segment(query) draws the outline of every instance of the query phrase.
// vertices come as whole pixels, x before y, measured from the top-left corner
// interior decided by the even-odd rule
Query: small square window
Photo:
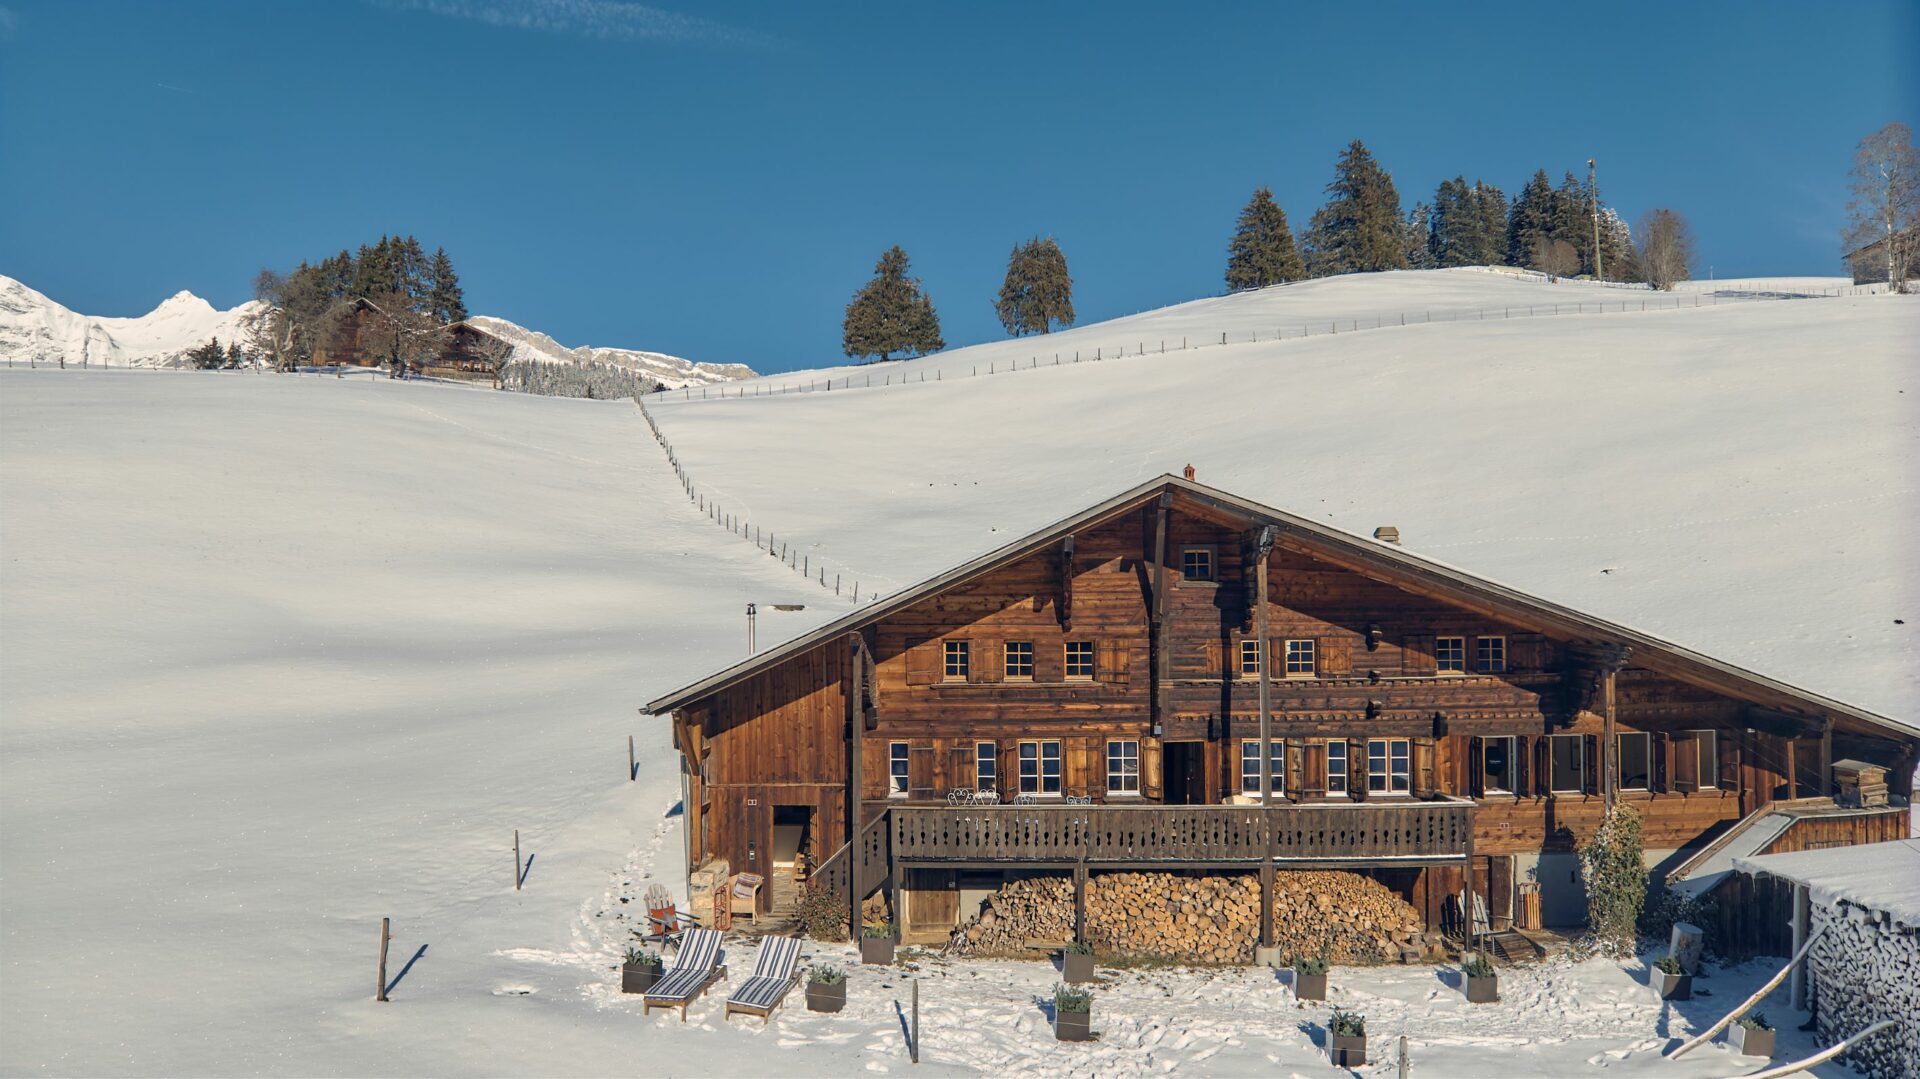
[[[1465,654],[1465,638],[1461,636],[1442,636],[1436,638],[1435,649],[1436,670],[1442,673],[1464,673],[1466,669]]]
[[[1241,790],[1243,794],[1258,795],[1260,791],[1260,739],[1248,739],[1241,742]],[[1272,792],[1276,795],[1283,794],[1285,789],[1285,762],[1284,741],[1272,738],[1269,742],[1269,765]]]
[[[1065,674],[1068,679],[1079,680],[1092,680],[1095,675],[1094,645],[1092,641],[1067,641],[1065,645]]]
[[[1349,776],[1348,743],[1344,740],[1331,740],[1326,743],[1326,765],[1327,769],[1326,788],[1329,794],[1347,792]]]
[[[1117,740],[1107,742],[1107,791],[1111,794],[1136,794],[1140,793],[1139,776],[1139,742],[1135,740]]]
[[[1186,547],[1181,551],[1181,566],[1183,578],[1189,581],[1211,581],[1215,579],[1214,550],[1210,547]]]
[[[951,681],[964,681],[969,677],[970,661],[970,642],[964,640],[944,642],[944,679]]]
[[[1033,643],[1029,641],[1007,641],[1005,647],[1005,677],[1009,679],[1031,679],[1034,673],[1033,660]]]
[[[1258,677],[1261,673],[1261,660],[1259,643],[1258,639],[1242,640],[1240,647],[1240,675],[1248,677]]]
[[[889,749],[889,796],[894,797],[906,797],[910,789],[910,751],[908,742],[891,742]]]
[[[1497,673],[1506,671],[1506,638],[1499,636],[1477,638],[1476,647],[1476,665],[1478,672]]]
[[[1316,673],[1316,642],[1312,639],[1287,639],[1285,643],[1285,672],[1289,677],[1310,676]]]
[[[984,791],[996,791],[998,787],[997,766],[997,744],[992,742],[980,742],[976,744],[977,778],[977,789]]]

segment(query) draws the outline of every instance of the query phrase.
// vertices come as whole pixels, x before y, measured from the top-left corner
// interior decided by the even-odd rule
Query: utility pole
[[[1600,239],[1599,203],[1597,194],[1596,163],[1594,159],[1589,159],[1589,193],[1593,226],[1594,276],[1596,280],[1604,280],[1603,262]]]

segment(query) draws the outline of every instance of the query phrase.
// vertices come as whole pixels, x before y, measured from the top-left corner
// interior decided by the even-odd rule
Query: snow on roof
[[[1690,897],[1701,895],[1713,889],[1734,867],[1736,860],[1753,855],[1775,839],[1789,827],[1795,818],[1787,814],[1773,813],[1757,821],[1711,854],[1680,880],[1669,879],[1668,886],[1673,890]]]
[[[1888,842],[1735,858],[1735,869],[1752,874],[1766,874],[1807,886],[1813,901],[1828,904],[1843,900],[1886,913],[1905,926],[1920,928],[1920,838]]]

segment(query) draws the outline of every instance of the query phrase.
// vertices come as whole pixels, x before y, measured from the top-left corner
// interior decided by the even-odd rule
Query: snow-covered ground
[[[1919,516],[1920,299],[1867,294],[1840,298],[1746,301],[1659,311],[1448,321],[1200,349],[965,378],[953,374],[1107,329],[1100,327],[949,352],[911,363],[942,365],[948,377],[888,386],[720,400],[661,394],[648,405],[702,494],[752,523],[801,542],[869,593],[887,594],[1153,477],[1194,464],[1200,480],[1361,535],[1394,524],[1410,550],[1903,721],[1920,725],[1920,572],[1905,536]],[[1324,285],[1328,310],[1485,309],[1510,295],[1570,298],[1616,291],[1571,283],[1543,285],[1483,271],[1346,277],[1168,308],[1160,318],[1170,327],[1235,317],[1248,327]],[[1158,339],[1154,316],[1134,316],[1133,334]]]

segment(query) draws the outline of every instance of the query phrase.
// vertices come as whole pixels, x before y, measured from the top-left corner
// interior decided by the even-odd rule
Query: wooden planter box
[[[622,974],[622,992],[628,994],[643,994],[649,991],[659,979],[662,968],[657,966],[647,966],[623,963],[621,968]]]
[[[1772,1058],[1774,1050],[1775,1031],[1747,1028],[1736,1023],[1727,1031],[1727,1043],[1739,1054],[1751,1057]]]
[[[1331,1035],[1330,1057],[1333,1065],[1343,1067],[1355,1067],[1367,1065],[1366,1040],[1365,1035],[1353,1036]]]
[[[1063,954],[1063,976],[1065,982],[1074,984],[1092,982],[1094,975],[1094,957],[1090,954],[1080,954],[1068,952]]]
[[[843,981],[834,984],[808,983],[806,987],[806,1001],[807,1009],[812,1012],[832,1013],[841,1011],[845,1007],[847,983]]]
[[[1293,985],[1297,999],[1304,1000],[1325,1001],[1327,992],[1327,974],[1303,974],[1296,971],[1293,977]]]
[[[1465,976],[1464,983],[1466,1000],[1470,1003],[1494,1003],[1499,1001],[1498,986],[1498,974],[1481,977]]]
[[[1060,1041],[1086,1041],[1091,1040],[1090,1022],[1091,1010],[1085,1012],[1057,1011],[1055,1019],[1056,1039]]]
[[[1691,1000],[1692,975],[1684,974],[1675,975],[1660,971],[1655,971],[1655,984],[1662,1000]]]
[[[879,938],[863,937],[860,942],[861,963],[868,965],[891,965],[895,958],[895,942],[888,938]]]

